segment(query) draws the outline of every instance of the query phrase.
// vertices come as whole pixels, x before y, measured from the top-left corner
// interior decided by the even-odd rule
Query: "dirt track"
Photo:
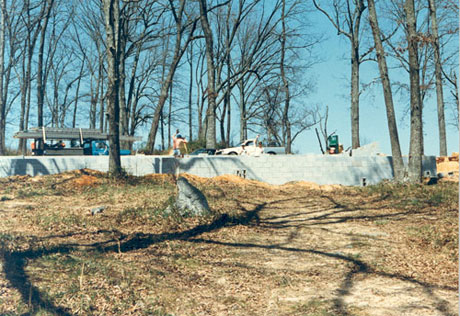
[[[329,195],[323,195],[318,192],[310,192],[309,197],[297,197],[289,199],[278,199],[259,203],[255,208],[260,207],[260,224],[257,236],[248,241],[240,239],[229,247],[236,247],[247,254],[241,262],[254,262],[268,270],[267,274],[276,274],[286,283],[285,287],[266,289],[264,297],[268,298],[264,315],[284,315],[278,311],[288,310],[294,306],[299,310],[293,314],[302,315],[302,305],[306,303],[307,312],[312,302],[322,305],[322,310],[333,314],[337,312],[344,315],[454,315],[457,310],[457,292],[455,288],[433,286],[430,282],[396,272],[379,271],[379,266],[392,248],[404,248],[400,251],[411,251],[404,239],[368,222],[401,216],[394,213],[370,213],[364,205],[355,209],[350,209],[336,201]]]
[[[314,184],[298,183],[275,187],[231,177],[223,177],[211,179],[190,178],[208,195],[211,207],[222,214],[207,222],[193,221],[178,224],[140,216],[131,210],[141,210],[139,205],[152,204],[152,193],[132,185],[100,197],[84,190],[78,204],[70,188],[100,185],[96,178],[78,176],[70,181],[53,180],[70,186],[60,194],[17,198],[15,187],[4,200],[0,214],[2,236],[13,235],[30,243],[29,251],[4,238],[2,272],[0,279],[0,313],[19,312],[12,304],[21,306],[23,313],[30,308],[42,311],[46,315],[153,315],[206,315],[396,315],[456,315],[458,308],[458,289],[457,252],[431,244],[425,232],[429,224],[440,225],[435,237],[442,241],[445,226],[458,214],[456,209],[435,207],[422,203],[413,205],[415,198],[407,205],[381,192],[373,194],[339,187],[320,187]],[[88,216],[87,209],[102,202],[110,206],[101,216]],[[63,218],[44,224],[39,221],[51,213]],[[43,187],[52,181],[41,179],[32,186]],[[20,281],[28,281],[32,284],[21,288]],[[75,217],[74,221],[65,223],[64,218]]]

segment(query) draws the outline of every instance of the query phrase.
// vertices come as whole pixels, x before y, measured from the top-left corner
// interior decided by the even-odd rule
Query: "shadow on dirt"
[[[433,293],[433,289],[439,288],[438,286],[419,281],[413,278],[402,275],[374,271],[363,261],[353,257],[336,253],[325,252],[315,249],[306,249],[277,245],[250,243],[232,243],[209,239],[199,238],[200,234],[217,230],[226,227],[240,225],[256,225],[261,224],[260,228],[275,229],[292,226],[296,227],[301,225],[296,219],[281,215],[282,222],[273,221],[276,217],[261,221],[258,214],[269,205],[275,205],[285,200],[259,203],[254,203],[254,210],[247,210],[237,202],[238,206],[244,211],[243,215],[234,217],[224,214],[219,216],[209,224],[203,224],[182,232],[155,234],[148,234],[138,233],[131,235],[123,235],[119,234],[117,239],[113,239],[88,245],[66,244],[54,247],[34,250],[14,251],[7,250],[4,246],[0,251],[3,259],[3,270],[11,286],[19,291],[25,304],[29,304],[31,310],[41,309],[53,315],[68,316],[75,316],[70,310],[55,303],[33,283],[25,270],[29,261],[51,254],[67,254],[82,248],[92,252],[126,252],[146,248],[154,244],[174,240],[181,240],[193,243],[212,244],[226,247],[243,248],[273,249],[295,253],[309,253],[339,260],[350,264],[350,268],[336,292],[336,297],[333,301],[334,308],[336,315],[346,316],[350,315],[344,302],[344,297],[351,293],[356,275],[374,275],[399,280],[420,286],[437,304],[437,310],[443,315],[447,316],[452,314],[446,309],[447,304]],[[348,216],[346,212],[355,211],[344,205],[338,205],[325,215],[317,216],[305,220],[314,222],[320,220],[324,223],[335,223],[364,218],[374,218],[391,217],[409,213],[403,212],[372,217],[360,216]],[[34,315],[34,312],[21,315]],[[99,231],[92,234],[99,234],[104,232]],[[446,288],[450,290],[456,289]]]
[[[267,217],[261,221],[261,225],[278,229],[302,227],[321,225],[345,223],[344,222],[359,220],[377,220],[388,219],[397,220],[400,216],[420,214],[424,212],[416,209],[410,209],[403,211],[396,211],[377,214],[365,214],[366,210],[376,211],[389,209],[387,205],[376,207],[367,208],[361,205],[349,205],[338,202],[329,196],[322,195],[321,198],[329,200],[331,206],[329,210],[320,209],[322,210],[299,212],[286,215]],[[317,213],[321,213],[320,215],[307,217],[302,219],[294,219],[300,215],[312,215]],[[383,197],[378,200],[368,202],[370,204],[383,201],[387,198]],[[303,209],[308,209],[312,206],[307,203]],[[282,205],[277,207],[281,209]]]
[[[57,306],[48,298],[46,293],[41,292],[31,281],[30,278],[25,271],[28,261],[52,254],[67,254],[77,250],[81,247],[85,247],[88,251],[111,252],[116,252],[120,251],[125,252],[146,248],[153,244],[165,241],[178,240],[187,240],[206,232],[210,232],[222,228],[237,225],[247,225],[254,221],[258,222],[258,212],[265,207],[265,203],[257,206],[254,210],[246,212],[244,216],[236,217],[232,217],[225,214],[221,215],[209,224],[200,225],[186,231],[175,233],[151,234],[144,234],[138,233],[131,236],[122,235],[117,239],[110,240],[100,243],[96,243],[89,245],[80,245],[76,244],[66,245],[61,245],[56,247],[34,250],[14,251],[10,251],[6,249],[0,249],[0,254],[3,260],[3,269],[7,279],[12,287],[18,290],[22,297],[24,303],[29,305],[32,310],[42,309],[54,315],[67,316],[72,316],[71,311],[64,307]],[[25,313],[20,316],[32,315],[35,313]]]

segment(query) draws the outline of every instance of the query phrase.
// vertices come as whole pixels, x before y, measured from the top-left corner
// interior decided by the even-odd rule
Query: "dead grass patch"
[[[324,186],[301,182],[273,186],[229,175],[208,179],[184,175],[205,193],[216,215],[208,218],[181,218],[164,215],[163,211],[176,189],[174,176],[125,177],[120,182],[88,169],[54,176],[1,178],[0,196],[7,197],[0,202],[0,314],[115,315],[367,315],[451,315],[457,310],[458,254],[458,185],[445,182],[433,186],[421,185],[416,186],[388,184],[363,188]],[[91,216],[90,209],[102,205],[106,207],[102,213]],[[422,308],[409,307],[404,302],[409,302]]]

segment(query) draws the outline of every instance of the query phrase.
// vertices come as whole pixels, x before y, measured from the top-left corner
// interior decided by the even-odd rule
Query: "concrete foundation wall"
[[[383,180],[393,178],[392,161],[391,156],[362,156],[352,157],[339,155],[335,156],[311,155],[265,155],[260,157],[240,156],[221,156],[191,157],[179,159],[163,156],[138,156],[123,156],[121,160],[123,168],[130,174],[140,176],[155,173],[166,173],[171,174],[188,173],[204,177],[212,177],[225,174],[239,174],[248,178],[274,184],[282,184],[292,181],[308,181],[320,184],[365,185],[377,184]],[[38,175],[53,174],[71,170],[87,168],[104,172],[108,171],[108,156],[33,157],[24,157],[0,157],[0,177],[16,175]],[[436,177],[436,159],[433,155],[423,158],[423,170],[425,176]]]

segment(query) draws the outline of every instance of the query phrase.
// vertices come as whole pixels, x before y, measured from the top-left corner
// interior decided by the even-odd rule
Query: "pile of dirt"
[[[88,175],[83,175],[71,181],[71,183],[75,185],[80,187],[89,186],[93,186],[100,183],[100,179],[94,176]]]

